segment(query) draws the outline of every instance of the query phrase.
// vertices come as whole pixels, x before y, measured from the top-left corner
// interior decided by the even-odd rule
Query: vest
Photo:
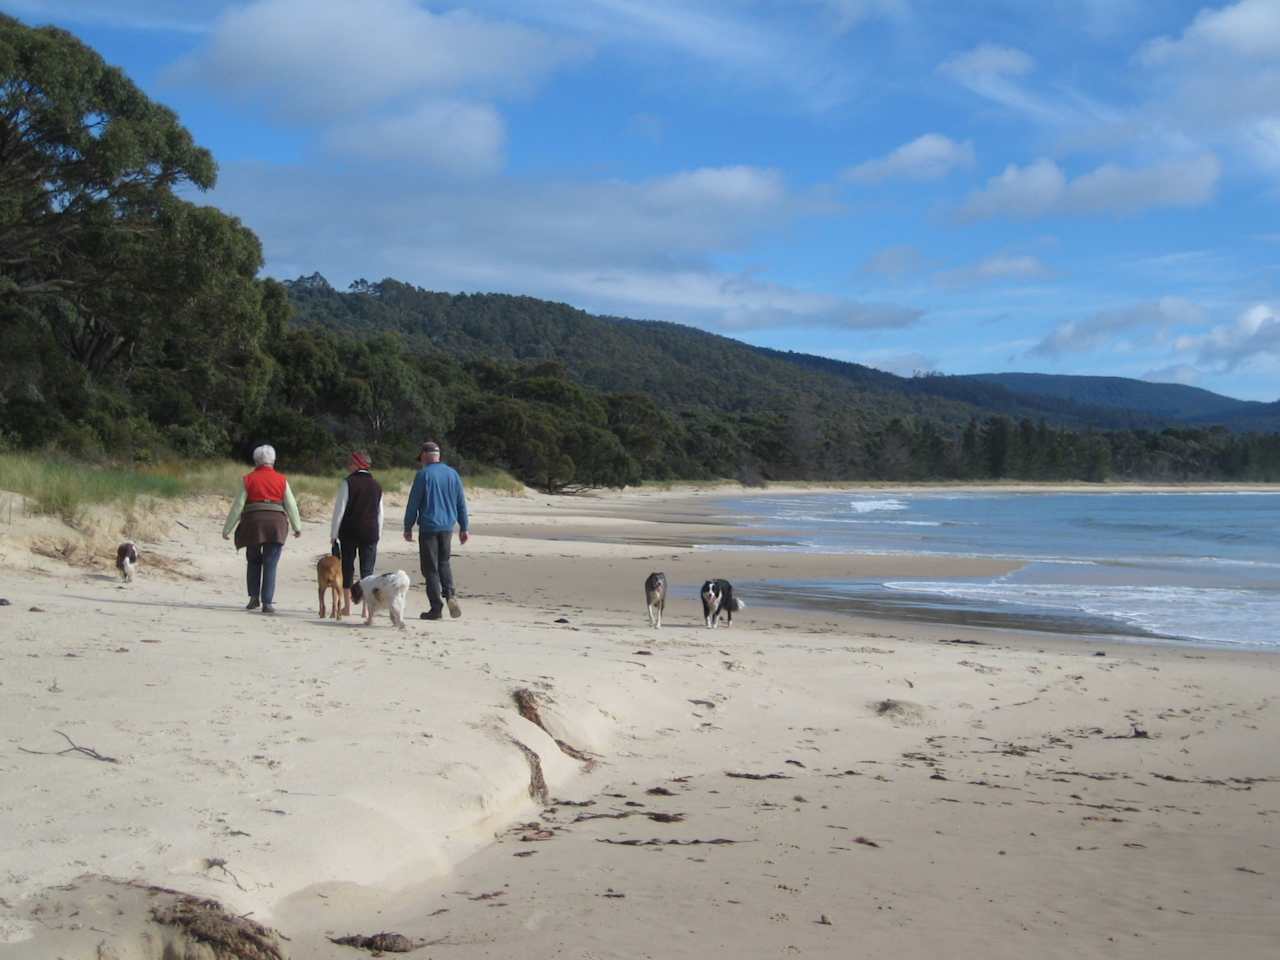
[[[285,476],[275,471],[273,466],[264,465],[256,468],[244,477],[244,485],[246,492],[246,503],[269,502],[283,504],[285,494],[286,480]]]
[[[348,497],[345,511],[339,525],[339,538],[343,543],[362,544],[371,544],[379,541],[381,532],[378,526],[378,509],[383,490],[369,472],[358,471],[347,476]]]

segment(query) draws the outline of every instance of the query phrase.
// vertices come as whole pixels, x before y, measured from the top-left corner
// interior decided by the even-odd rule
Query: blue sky
[[[1014,370],[1117,375],[1194,384],[1238,397],[1280,399],[1280,0],[1210,3],[1179,0],[587,0],[488,0],[456,5],[408,0],[184,0],[6,0],[7,13],[71,29],[178,114],[221,166],[209,201],[238,216],[263,239],[268,273],[285,279],[319,270],[336,286],[391,276],[432,290],[522,292],[609,314],[680,321],[770,347],[815,352],[903,373]]]

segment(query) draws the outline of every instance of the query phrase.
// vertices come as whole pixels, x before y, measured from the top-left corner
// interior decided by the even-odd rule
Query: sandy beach
[[[1274,655],[873,619],[749,604],[729,630],[705,630],[696,599],[672,599],[661,632],[647,626],[640,584],[652,569],[687,589],[714,575],[736,580],[997,574],[1008,562],[941,557],[866,557],[715,550],[735,534],[709,508],[717,490],[672,489],[569,497],[472,495],[473,537],[454,557],[464,616],[426,624],[416,549],[399,538],[399,503],[390,502],[378,569],[406,569],[414,582],[407,629],[317,618],[314,560],[328,549],[328,504],[304,503],[305,535],[284,548],[274,619],[243,611],[243,558],[218,536],[228,501],[216,498],[147,510],[138,580],[122,586],[111,565],[121,519],[104,510],[80,531],[16,508],[0,536],[0,780],[0,958],[363,957],[370,951],[332,940],[395,931],[427,958],[850,957],[1274,957],[1280,953],[1280,661]],[[246,953],[217,953],[217,932],[191,923],[192,897],[217,899]]]

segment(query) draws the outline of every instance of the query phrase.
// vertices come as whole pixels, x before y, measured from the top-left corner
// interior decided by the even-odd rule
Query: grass
[[[72,526],[80,524],[87,508],[105,503],[130,508],[141,498],[173,499],[211,494],[234,495],[248,466],[230,461],[187,463],[178,461],[146,466],[107,466],[84,463],[48,455],[0,453],[0,490],[21,494],[31,501],[34,512],[59,517]],[[295,494],[332,499],[345,472],[337,471],[330,475],[300,474],[286,471]],[[519,494],[524,486],[502,470],[484,469],[465,477],[467,487]],[[407,490],[416,472],[410,468],[391,468],[375,472],[387,492]]]

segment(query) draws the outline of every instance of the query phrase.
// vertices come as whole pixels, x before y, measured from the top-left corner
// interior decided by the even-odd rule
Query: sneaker
[[[245,608],[247,610],[253,610],[259,607],[259,598],[250,598],[250,599]]]
[[[262,613],[268,615],[272,615],[276,613],[275,607],[271,604],[264,604],[262,607]]]
[[[425,620],[438,620],[442,619],[442,612],[439,610],[431,610],[420,613],[420,619]]]
[[[457,618],[461,616],[462,612],[460,605],[455,597],[451,597],[446,600],[451,618]]]

